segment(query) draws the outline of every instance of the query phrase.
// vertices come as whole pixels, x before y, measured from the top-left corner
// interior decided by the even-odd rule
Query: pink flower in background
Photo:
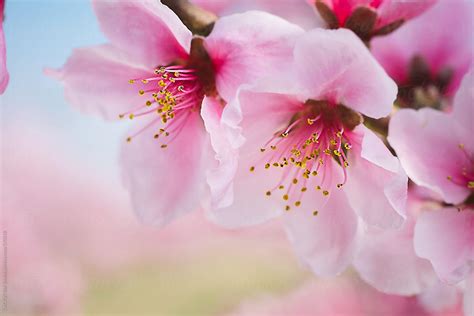
[[[251,10],[262,10],[281,17],[293,23],[300,25],[306,29],[311,29],[317,27],[321,27],[325,24],[320,17],[314,14],[315,8],[305,1],[291,1],[286,0],[282,1],[268,0],[241,0],[237,1],[233,0],[192,0],[193,3],[220,16]]]
[[[396,81],[400,88],[399,95],[400,100],[410,105],[414,102],[425,104],[431,99],[437,100],[440,95],[452,95],[457,89],[462,78],[467,72],[472,62],[473,47],[472,26],[472,21],[474,17],[474,6],[472,1],[466,0],[443,0],[421,16],[411,21],[392,34],[386,37],[374,39],[371,43],[372,52],[390,76]]]
[[[289,315],[306,316],[323,316],[332,315],[401,316],[411,315],[424,316],[463,316],[460,304],[435,312],[428,311],[413,297],[406,297],[384,294],[369,287],[355,278],[341,277],[336,280],[308,282],[296,290],[284,296],[276,297],[267,297],[242,304],[237,310],[225,315],[240,316],[285,316]]]
[[[436,0],[410,1],[397,0],[306,0],[315,5],[320,15],[326,22],[329,28],[334,28],[345,27],[351,29],[360,37],[364,40],[368,40],[374,36],[387,34],[395,30],[408,20],[413,18],[419,15],[436,2]]]
[[[4,6],[5,2],[4,0],[0,0],[0,94],[4,93],[5,90],[7,86],[9,80],[9,76],[6,65],[6,46],[4,34],[3,30],[4,10]]]
[[[430,260],[440,279],[455,282],[464,279],[472,272],[472,262],[474,258],[474,207],[471,199],[474,188],[474,144],[472,140],[474,129],[472,122],[474,98],[473,72],[469,72],[465,77],[454,99],[453,113],[445,113],[427,108],[417,111],[409,109],[401,110],[391,119],[388,140],[397,153],[404,168],[411,179],[419,185],[427,187],[440,195],[443,201],[454,206],[446,206],[430,212],[423,213],[419,218],[416,225],[414,239],[417,256]]]
[[[131,143],[124,147],[122,157],[125,183],[131,193],[135,209],[142,220],[160,226],[182,214],[197,208],[205,191],[205,172],[214,162],[205,129],[200,116],[201,107],[218,119],[225,103],[232,98],[240,84],[253,82],[276,67],[269,67],[280,63],[291,53],[290,44],[302,30],[298,27],[270,14],[255,11],[221,18],[217,21],[211,34],[206,38],[194,37],[173,12],[155,0],[148,1],[120,2],[94,1],[94,8],[103,31],[110,40],[111,44],[76,50],[61,71],[48,71],[64,83],[66,99],[85,112],[97,113],[109,119],[124,117],[140,120],[141,125],[128,139]]]
[[[299,38],[294,49],[294,63],[290,64],[292,70],[284,74],[282,84],[270,79],[253,88],[242,88],[237,98],[223,110],[221,128],[214,126],[210,129],[213,146],[221,159],[219,168],[210,173],[208,179],[213,195],[211,218],[219,224],[230,227],[257,224],[286,212],[284,219],[289,237],[300,256],[319,275],[339,273],[349,264],[354,250],[359,215],[367,224],[385,228],[399,227],[403,223],[407,179],[396,158],[392,156],[381,140],[361,124],[361,113],[378,118],[389,114],[396,94],[396,86],[375,61],[361,41],[349,30],[332,31],[316,29]]]

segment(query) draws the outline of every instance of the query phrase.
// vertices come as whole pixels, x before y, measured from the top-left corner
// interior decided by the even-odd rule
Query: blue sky
[[[64,64],[73,49],[78,47],[94,45],[107,42],[100,30],[89,1],[74,1],[68,0],[58,1],[35,1],[7,0],[5,12],[6,19],[4,26],[7,49],[7,64],[10,74],[10,84],[1,99],[2,126],[7,123],[25,124],[27,117],[61,137],[68,140],[71,146],[58,150],[71,150],[82,159],[85,165],[110,171],[114,176],[118,177],[117,161],[119,148],[123,139],[127,123],[115,122],[105,122],[99,118],[82,115],[65,101],[61,84],[43,74],[44,67],[59,67]]]

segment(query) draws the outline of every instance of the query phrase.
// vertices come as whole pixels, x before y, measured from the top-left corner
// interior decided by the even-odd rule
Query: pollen
[[[254,165],[253,167],[252,165],[249,170],[251,171],[249,172],[253,172],[255,169]]]

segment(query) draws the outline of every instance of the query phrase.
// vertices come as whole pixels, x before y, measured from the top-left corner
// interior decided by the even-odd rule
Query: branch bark
[[[161,0],[162,3],[170,8],[180,19],[187,28],[194,34],[199,35],[206,36],[210,34],[213,28],[214,24],[217,19],[216,15],[195,5],[191,3],[187,0]]]

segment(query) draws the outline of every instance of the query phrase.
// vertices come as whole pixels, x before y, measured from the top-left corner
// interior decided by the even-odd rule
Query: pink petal
[[[142,104],[146,101],[137,93],[141,86],[140,81],[133,85],[128,82],[131,79],[148,76],[150,73],[139,66],[128,63],[127,56],[121,53],[109,44],[95,47],[76,49],[61,70],[54,70],[46,69],[46,74],[61,81],[65,87],[65,97],[70,103],[79,108],[82,112],[90,114],[98,114],[108,119],[118,119],[119,114],[127,111]]]
[[[3,94],[7,86],[9,80],[9,76],[6,65],[6,46],[3,29],[3,25],[0,20],[0,94]],[[3,14],[3,9],[2,11],[1,9],[0,14]]]
[[[424,290],[429,286],[436,282],[437,278],[429,261],[416,256],[413,245],[413,237],[414,221],[410,221],[405,223],[402,229],[397,231],[391,230],[392,231],[373,230],[365,233],[360,245],[360,249],[354,260],[354,266],[364,280],[378,290],[385,293],[401,295],[412,295],[417,294]]]
[[[211,217],[227,226],[235,225],[239,226],[260,222],[279,214],[281,207],[279,203],[273,205],[264,194],[266,190],[278,183],[280,175],[266,173],[260,174],[262,170],[256,169],[255,174],[248,171],[260,158],[260,149],[275,132],[279,128],[289,120],[295,111],[301,107],[301,102],[291,97],[281,94],[266,92],[257,92],[247,89],[242,89],[237,97],[223,109],[221,127],[210,122],[210,115],[205,115],[203,110],[203,117],[211,137],[213,147],[220,165],[208,174],[208,182],[213,193],[212,204],[217,209]],[[248,212],[248,215],[240,216],[241,212]],[[261,120],[264,115],[266,120]],[[237,203],[230,207],[233,203]]]
[[[357,218],[341,190],[334,190],[331,194],[326,203],[322,206],[320,195],[316,194],[310,195],[314,198],[312,202],[319,215],[315,216],[310,212],[301,212],[301,210],[290,211],[288,214],[284,214],[284,219],[289,240],[291,241],[296,252],[309,267],[318,275],[324,276],[337,274],[343,271],[351,262],[355,246],[355,241],[357,229]]]
[[[366,115],[376,118],[387,116],[390,112],[397,93],[396,84],[386,75],[385,71],[381,68],[361,41],[350,31],[345,29],[329,30],[315,29],[300,37],[296,44],[294,53],[295,61],[295,83],[301,85],[305,99],[329,100],[335,103],[341,103]]]
[[[378,19],[376,27],[379,28],[394,22],[401,20],[405,21],[413,18],[421,14],[433,5],[437,0],[410,1],[398,0],[383,0],[378,10]]]
[[[122,161],[125,184],[131,195],[134,208],[140,219],[144,222],[159,226],[163,226],[175,218],[188,212],[199,208],[201,199],[205,192],[205,173],[208,167],[207,153],[209,149],[208,138],[198,112],[194,112],[187,119],[186,123],[177,137],[164,149],[160,147],[160,142],[152,137],[156,131],[151,128],[133,138],[130,143],[124,144],[122,152]]]
[[[472,144],[472,135],[474,135],[474,126],[473,122],[474,114],[474,72],[470,71],[463,79],[460,87],[456,94],[454,99],[453,110],[453,115],[455,119],[461,127],[465,128],[465,134],[466,140],[465,145]]]
[[[374,38],[371,43],[371,49],[374,55],[391,77],[400,84],[404,84],[408,77],[408,68],[410,60],[417,55],[423,57],[428,64],[431,71],[435,74],[446,66],[454,71],[453,77],[447,91],[452,94],[458,86],[463,75],[468,71],[472,61],[472,49],[473,45],[472,28],[468,21],[473,21],[474,17],[473,1],[455,1],[443,0],[415,20],[409,21],[398,30],[386,36]],[[428,2],[423,1],[405,2],[405,5],[423,5]]]
[[[470,316],[474,315],[474,273],[469,276],[469,277],[466,282],[466,289],[464,290],[463,307],[464,315],[469,316]]]
[[[397,153],[401,163],[408,175],[415,183],[429,188],[442,195],[444,200],[449,203],[460,203],[470,194],[470,190],[465,186],[460,185],[448,180],[448,176],[456,176],[462,171],[461,166],[465,164],[466,157],[458,147],[462,141],[459,136],[461,134],[456,122],[451,117],[444,113],[430,109],[423,109],[418,111],[410,110],[401,110],[391,119],[388,140]]]
[[[216,74],[216,83],[218,92],[225,100],[230,101],[235,95],[240,85],[255,83],[259,78],[268,76],[277,71],[279,66],[289,65],[291,57],[293,44],[299,34],[304,33],[301,28],[273,15],[264,12],[250,11],[242,14],[236,14],[222,18],[217,21],[211,34],[206,38],[205,46],[212,60]]]
[[[155,0],[125,1],[116,1],[94,0],[93,5],[102,30],[112,43],[115,46],[131,55],[135,60],[152,69],[160,65],[165,65],[179,58],[186,58],[189,51],[192,34],[182,23],[179,19],[169,8]]]
[[[454,208],[444,208],[437,211],[425,212],[419,217],[415,230],[414,244],[417,255],[423,258],[430,260],[436,272],[442,280],[446,280],[450,282],[457,282],[467,277],[469,273],[472,273],[472,263],[474,259],[474,213],[471,209],[467,209],[460,211]]]
[[[348,173],[348,179],[344,189],[351,205],[357,213],[367,224],[377,226],[381,228],[395,228],[401,225],[405,216],[405,207],[407,195],[407,185],[408,179],[398,161],[389,151],[383,143],[375,134],[365,127],[361,126],[355,130],[363,135],[360,152],[355,145],[351,151],[350,164],[347,169]],[[367,194],[371,194],[369,198]]]

